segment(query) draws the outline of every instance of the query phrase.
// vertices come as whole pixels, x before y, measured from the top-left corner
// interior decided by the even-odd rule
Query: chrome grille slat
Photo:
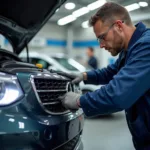
[[[43,105],[52,105],[60,103],[61,102],[51,102],[47,103],[43,103]]]
[[[40,105],[47,113],[56,115],[59,114],[63,114],[70,111],[65,108],[64,108],[60,100],[58,100],[58,97],[63,95],[71,89],[72,91],[72,88],[69,83],[70,80],[66,78],[59,78],[43,77],[43,75],[37,77],[32,75],[31,78],[31,82],[36,95]]]
[[[37,92],[67,92],[67,90],[37,90]]]

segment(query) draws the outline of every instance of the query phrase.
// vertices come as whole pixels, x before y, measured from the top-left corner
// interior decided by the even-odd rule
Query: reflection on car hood
[[[19,54],[22,50],[30,41],[41,28],[49,19],[55,12],[57,8],[58,8],[67,0],[11,0],[13,1],[7,0],[0,0],[1,4],[0,5],[0,31],[4,36],[8,38],[8,39],[11,43],[16,53]]]

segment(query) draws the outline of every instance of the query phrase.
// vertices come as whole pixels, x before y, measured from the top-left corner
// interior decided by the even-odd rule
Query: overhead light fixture
[[[84,21],[86,22],[83,22],[81,26],[84,28],[89,28],[89,26],[88,21]]]
[[[66,2],[65,7],[66,9],[71,10],[75,8],[75,4],[71,2],[67,3]]]
[[[97,1],[92,3],[87,6],[88,9],[91,10],[91,11],[96,9],[100,7],[105,3],[106,3],[106,0],[99,0]]]
[[[88,7],[83,7],[73,12],[72,15],[70,15],[59,20],[58,21],[58,25],[64,25],[69,23],[75,20],[79,17],[90,12],[91,11],[96,9],[100,7],[105,3],[108,1],[104,0],[97,0],[97,1],[92,3],[88,5],[86,6]],[[124,7],[129,11],[129,12],[140,8],[140,7],[144,7],[148,6],[148,3],[146,2],[141,2],[137,3],[134,3],[130,5]],[[88,26],[88,23],[82,23],[82,27],[85,28],[89,27]]]
[[[148,5],[148,3],[146,2],[139,2],[139,5],[142,7],[147,7]]]
[[[134,3],[132,4],[124,7],[129,11],[129,12],[140,8],[139,4],[138,3]]]
[[[67,16],[59,20],[58,19],[58,23],[57,21],[58,25],[64,25],[69,23],[77,19],[72,15],[68,15],[70,16]]]
[[[87,7],[83,7],[73,12],[72,15],[75,17],[79,17],[89,12],[89,9]]]

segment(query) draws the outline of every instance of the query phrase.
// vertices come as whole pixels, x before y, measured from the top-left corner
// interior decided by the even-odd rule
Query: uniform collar
[[[132,45],[140,38],[144,31],[145,31],[146,27],[142,22],[139,22],[139,23],[135,25],[136,29],[133,34],[129,42],[128,49],[129,50]]]

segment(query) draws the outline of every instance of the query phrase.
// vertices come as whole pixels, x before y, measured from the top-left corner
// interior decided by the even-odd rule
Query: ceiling
[[[148,4],[148,6],[146,7],[141,7],[138,9],[134,10],[130,12],[131,17],[134,22],[143,21],[148,24],[150,25],[150,0],[119,0],[113,0],[111,1],[116,2],[124,6],[126,6],[134,3],[143,2],[147,2]],[[65,3],[72,2],[76,4],[76,7],[72,10],[67,10],[64,5],[62,6],[61,7],[50,20],[50,22],[58,23],[57,22],[58,20],[72,14],[74,11],[79,9],[83,7],[85,7],[91,3],[95,2],[97,0],[69,0]],[[72,24],[72,25],[77,27],[81,26],[82,22],[89,20],[92,15],[96,13],[95,12],[99,9],[94,9],[96,10],[91,11],[88,13],[79,17],[74,21],[68,24]],[[110,0],[106,0],[108,1]]]

